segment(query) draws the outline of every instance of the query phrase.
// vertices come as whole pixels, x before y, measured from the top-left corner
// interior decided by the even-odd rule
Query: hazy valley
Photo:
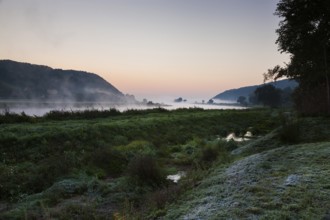
[[[330,3],[324,0],[283,0],[269,1],[251,0],[223,1],[205,0],[127,0],[123,1],[109,0],[80,1],[54,0],[0,0],[1,49],[0,54],[0,219],[9,220],[180,220],[209,220],[236,219],[261,220],[330,219]]]

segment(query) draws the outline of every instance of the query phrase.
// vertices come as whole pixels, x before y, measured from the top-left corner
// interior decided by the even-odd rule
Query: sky
[[[81,70],[98,74],[125,94],[132,94],[139,98],[166,97],[203,97],[210,98],[227,89],[263,83],[263,73],[277,64],[282,65],[288,61],[288,55],[280,53],[275,43],[277,36],[275,32],[280,19],[273,15],[279,0],[0,0],[0,59],[9,59],[22,62],[45,65],[55,68]]]

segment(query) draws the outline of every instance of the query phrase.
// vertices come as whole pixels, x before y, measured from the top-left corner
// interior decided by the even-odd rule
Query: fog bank
[[[31,116],[42,116],[48,112],[53,111],[72,111],[95,110],[104,110],[114,108],[122,112],[127,110],[134,109],[139,110],[157,108],[161,107],[170,110],[174,110],[180,108],[192,108],[215,109],[244,109],[244,107],[237,106],[227,102],[210,104],[194,101],[196,102],[185,101],[187,102],[174,102],[174,98],[173,100],[162,101],[160,99],[156,101],[148,100],[143,100],[148,102],[143,102],[136,104],[117,104],[106,102],[49,102],[17,101],[13,100],[9,101],[0,101],[0,113],[3,114],[7,112],[16,113],[24,113]]]

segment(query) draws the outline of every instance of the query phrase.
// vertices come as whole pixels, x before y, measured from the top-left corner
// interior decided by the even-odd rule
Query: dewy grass
[[[227,168],[220,167],[215,169],[207,178],[203,180],[199,186],[185,195],[182,199],[174,205],[168,207],[168,211],[164,219],[171,219],[175,218],[182,219],[186,218],[191,219],[241,218],[276,219],[283,217],[288,217],[296,219],[306,218],[309,219],[321,219],[330,208],[330,200],[329,202],[330,191],[328,181],[330,177],[330,164],[327,162],[330,158],[330,142],[323,143],[294,145],[289,147],[283,147],[276,149],[253,155],[235,162]]]
[[[328,182],[329,176],[329,148],[328,135],[330,129],[325,120],[309,118],[299,120],[300,144],[291,145],[280,140],[278,130],[270,134],[266,134],[280,126],[280,122],[277,111],[259,109],[241,110],[214,110],[183,109],[176,111],[133,111],[107,117],[54,119],[38,118],[30,122],[0,124],[0,205],[8,208],[0,210],[0,218],[24,218],[24,216],[41,216],[45,214],[38,201],[42,202],[48,218],[78,218],[90,211],[90,218],[104,218],[122,213],[143,218],[151,218],[164,216],[164,219],[187,218],[205,218],[209,219],[258,217],[267,219],[276,216],[289,216],[294,212],[294,217],[306,216],[320,218],[329,207],[328,201],[330,186]],[[133,182],[128,169],[138,157],[152,157],[163,171],[162,175],[170,175],[180,171],[186,171],[187,175],[177,184],[165,180],[155,184],[149,180],[150,184],[139,184],[139,180]],[[229,143],[216,140],[231,133],[244,134],[249,129],[257,139],[246,143]],[[58,192],[74,189],[72,193],[50,193],[55,185]],[[315,127],[324,129],[319,133],[312,131]],[[91,201],[92,206],[87,206],[85,201]],[[130,204],[128,212],[124,204]],[[64,215],[59,214],[61,210],[65,211]],[[311,143],[316,140],[320,142]]]

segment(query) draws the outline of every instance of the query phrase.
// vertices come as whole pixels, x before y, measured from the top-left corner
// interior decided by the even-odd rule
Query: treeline
[[[271,84],[267,84],[259,87],[251,94],[250,93],[249,97],[241,96],[237,99],[237,102],[244,106],[250,106],[261,105],[268,106],[273,108],[280,107],[292,107],[293,105],[293,94],[294,92],[292,88],[288,87],[283,89],[277,88]]]

